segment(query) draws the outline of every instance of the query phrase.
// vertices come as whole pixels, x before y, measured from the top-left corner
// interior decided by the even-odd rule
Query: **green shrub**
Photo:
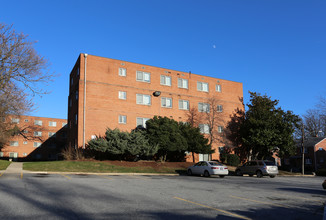
[[[240,159],[238,155],[232,154],[227,154],[226,157],[226,161],[228,165],[233,166],[238,166],[240,162]]]
[[[317,170],[316,173],[317,176],[326,176],[326,168],[324,168]]]

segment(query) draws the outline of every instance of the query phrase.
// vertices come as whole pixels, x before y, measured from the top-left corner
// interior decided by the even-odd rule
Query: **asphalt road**
[[[30,174],[5,174],[0,177],[0,219],[218,219],[222,220],[245,219],[310,219],[322,219],[326,200],[326,192],[322,189],[321,184],[324,178],[316,177],[287,177],[265,178],[228,176],[222,179],[218,177],[208,178],[193,176],[140,176],[124,175],[118,176],[42,174]]]

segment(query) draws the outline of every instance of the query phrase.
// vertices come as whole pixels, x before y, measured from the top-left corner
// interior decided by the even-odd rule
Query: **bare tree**
[[[202,119],[202,115],[199,113],[197,108],[193,107],[186,113],[187,115],[187,122],[193,127],[198,127],[198,126]]]
[[[325,129],[325,119],[321,113],[322,112],[318,109],[311,109],[307,110],[306,114],[303,115],[304,120],[304,124],[305,130],[311,137],[317,137],[320,131],[326,130]]]
[[[200,121],[204,124],[207,124],[209,128],[209,143],[210,145],[218,141],[223,142],[224,138],[224,134],[223,130],[225,121],[224,122],[225,115],[223,112],[223,106],[219,100],[219,99],[215,97],[211,97],[210,99],[209,97],[207,104],[210,106],[205,110],[204,108],[203,116]]]
[[[31,97],[48,93],[42,88],[46,88],[47,83],[53,79],[54,75],[46,71],[48,67],[48,61],[37,53],[33,47],[34,43],[28,40],[28,36],[21,33],[16,32],[11,25],[0,24],[0,118],[1,116],[0,125],[0,148],[3,146],[11,135],[17,133],[12,130],[15,126],[6,120],[5,120],[8,115],[21,115],[31,110],[33,105]]]

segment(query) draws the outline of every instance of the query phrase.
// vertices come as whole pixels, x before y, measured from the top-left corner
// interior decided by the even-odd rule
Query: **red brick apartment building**
[[[129,131],[139,125],[145,125],[146,120],[158,116],[165,116],[173,119],[177,121],[187,121],[187,113],[191,107],[202,109],[210,97],[216,97],[221,104],[221,108],[225,116],[225,123],[229,120],[230,116],[236,108],[243,109],[243,105],[239,99],[243,97],[243,88],[241,83],[200,75],[130,62],[84,54],[80,55],[70,74],[70,85],[68,103],[68,145],[76,147],[85,147],[85,143],[97,135],[104,135],[107,128],[117,128],[123,131]],[[223,143],[215,143],[213,147],[217,150],[215,154],[211,155],[211,159],[219,159],[219,154],[218,147],[223,146]],[[206,159],[209,155],[197,155],[197,160]],[[160,92],[159,96],[154,95],[155,92]],[[206,125],[202,125],[203,133]],[[226,124],[220,124],[221,128]]]
[[[66,146],[67,138],[67,120],[65,119],[46,118],[42,117],[26,116],[11,116],[7,118],[7,122],[12,124],[12,126],[17,126],[22,134],[14,136],[5,147],[1,149],[0,156],[2,158],[8,158],[14,160],[57,160],[60,155],[61,149]]]

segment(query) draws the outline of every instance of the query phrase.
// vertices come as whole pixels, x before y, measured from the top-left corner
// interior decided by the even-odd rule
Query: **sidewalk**
[[[4,172],[5,173],[18,173],[16,174],[20,173],[19,174],[23,172],[23,163],[21,162],[12,162],[7,168]]]

